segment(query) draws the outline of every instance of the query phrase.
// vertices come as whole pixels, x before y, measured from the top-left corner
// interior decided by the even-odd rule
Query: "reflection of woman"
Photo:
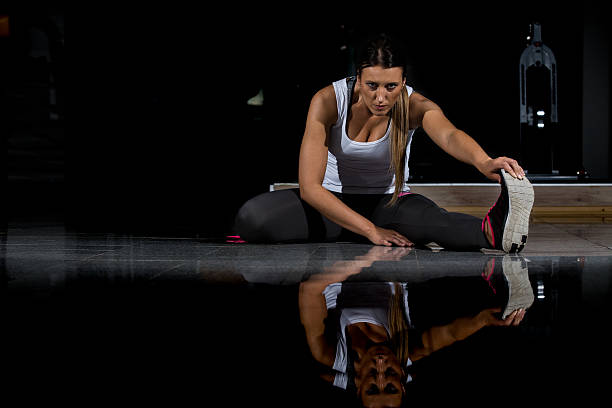
[[[518,325],[524,316],[524,310],[516,310],[503,321],[494,316],[501,308],[487,308],[471,316],[458,318],[447,324],[443,324],[419,330],[413,326],[406,284],[398,283],[377,283],[341,282],[376,260],[397,259],[411,250],[406,248],[387,248],[375,246],[364,256],[352,261],[339,262],[323,274],[315,275],[300,285],[299,300],[301,319],[312,356],[321,367],[321,377],[338,387],[355,391],[364,406],[379,404],[386,406],[399,406],[406,391],[405,384],[413,379],[407,370],[414,362],[457,341],[463,340],[483,327],[493,325]],[[483,279],[484,288],[489,287]]]

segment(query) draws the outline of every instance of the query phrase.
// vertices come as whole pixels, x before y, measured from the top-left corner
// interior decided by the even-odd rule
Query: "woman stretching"
[[[367,42],[358,57],[356,76],[339,80],[317,92],[311,100],[299,157],[299,188],[263,193],[247,201],[237,213],[233,231],[250,243],[308,242],[333,242],[337,241],[370,242],[377,245],[418,246],[434,242],[449,250],[475,250],[491,248],[512,252],[520,252],[526,243],[534,190],[517,161],[507,157],[490,158],[469,135],[455,127],[446,117],[438,105],[416,92],[406,84],[406,60],[402,50],[390,36],[381,34]],[[501,183],[501,195],[483,219],[460,213],[449,212],[422,195],[411,193],[406,183],[409,175],[408,165],[412,135],[417,127],[422,127],[426,134],[443,150],[460,161],[473,165],[486,177]]]

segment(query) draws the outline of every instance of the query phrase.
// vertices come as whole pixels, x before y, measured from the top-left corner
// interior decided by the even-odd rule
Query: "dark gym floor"
[[[535,224],[531,226],[528,245],[518,256],[499,253],[463,253],[434,249],[385,248],[353,243],[260,245],[227,242],[203,237],[165,237],[80,233],[66,229],[61,223],[10,224],[2,235],[1,258],[8,317],[4,333],[11,377],[9,388],[25,401],[54,393],[64,398],[76,396],[83,403],[102,401],[163,402],[176,406],[189,402],[227,406],[244,406],[245,402],[270,406],[347,406],[350,400],[346,393],[321,381],[314,370],[298,314],[298,284],[348,262],[357,271],[347,280],[364,282],[397,281],[412,284],[436,281],[440,297],[438,310],[450,315],[461,307],[462,291],[473,281],[483,280],[494,259],[499,277],[508,260],[519,261],[527,269],[535,300],[518,327],[489,327],[414,364],[414,380],[407,389],[407,402],[438,404],[451,401],[483,404],[500,398],[508,402],[542,404],[583,395],[595,398],[609,380],[610,340],[608,327],[612,284],[612,229],[609,225]]]

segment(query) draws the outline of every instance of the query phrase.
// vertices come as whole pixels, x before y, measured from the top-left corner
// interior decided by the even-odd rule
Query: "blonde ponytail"
[[[392,198],[386,206],[389,207],[393,205],[397,202],[399,195],[403,190],[405,179],[406,150],[409,134],[409,96],[406,87],[402,86],[401,93],[392,109],[391,114],[392,123],[390,147],[391,161],[389,170],[394,171],[395,177],[395,189]]]
[[[408,339],[408,325],[405,313],[404,300],[404,287],[399,283],[394,281],[394,293],[390,298],[388,314],[389,318],[390,338],[392,349],[401,365],[405,367],[410,355]]]

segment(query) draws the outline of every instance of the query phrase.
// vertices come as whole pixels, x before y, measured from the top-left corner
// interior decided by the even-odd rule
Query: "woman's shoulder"
[[[336,93],[334,84],[330,84],[322,88],[315,93],[314,97],[317,97],[323,100],[333,100],[335,104],[336,94]]]
[[[348,91],[349,81],[352,77],[347,77],[335,81],[323,88],[316,93],[319,94],[327,100],[336,102],[344,99]]]
[[[316,112],[322,117],[324,117],[327,124],[334,124],[337,118],[337,103],[336,92],[332,83],[316,92],[311,101],[311,111]]]

